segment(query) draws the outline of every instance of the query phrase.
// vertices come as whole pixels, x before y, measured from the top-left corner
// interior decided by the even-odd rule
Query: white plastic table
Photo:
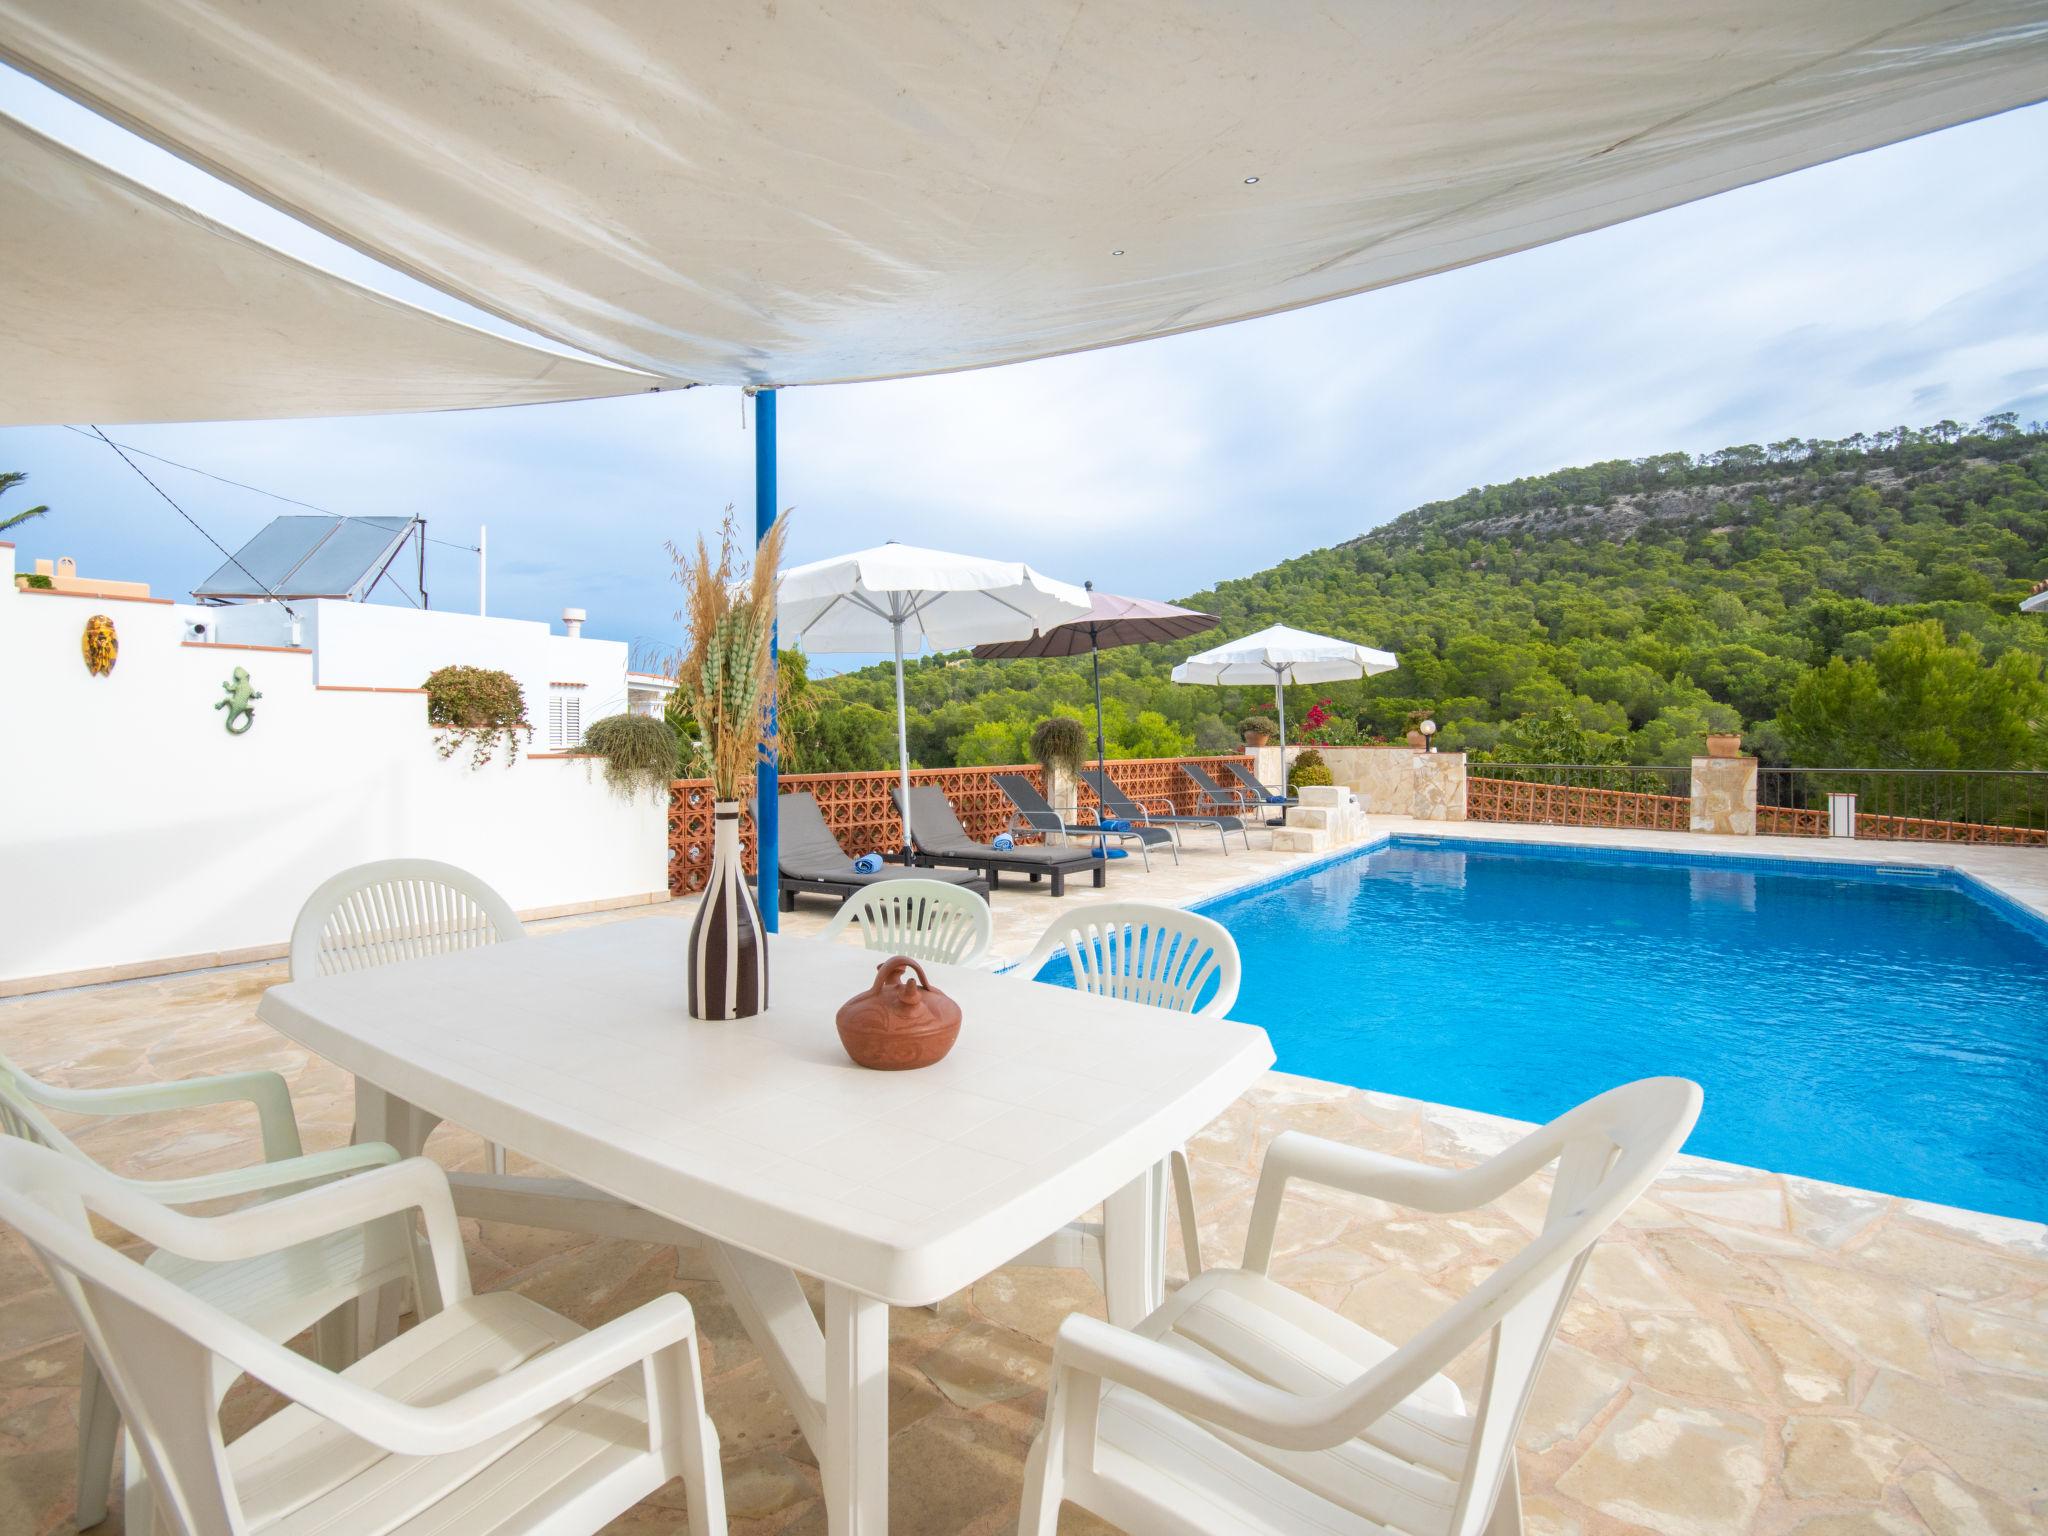
[[[1251,1086],[1275,1059],[1265,1031],[944,966],[932,978],[963,1007],[961,1039],[945,1061],[917,1073],[871,1073],[846,1059],[832,1023],[839,1003],[871,984],[878,956],[847,946],[784,937],[774,941],[770,1010],[748,1021],[692,1021],[685,1010],[685,926],[649,918],[283,985],[266,992],[258,1014],[287,1036],[356,1075],[357,1135],[414,1154],[444,1118],[705,1236],[717,1271],[819,1459],[831,1533],[876,1536],[887,1530],[887,1306],[930,1304],[981,1278],[1102,1201],[1107,1302],[1112,1320],[1131,1324],[1163,1296],[1163,1160]],[[822,1333],[795,1278],[798,1271],[823,1281],[826,1306]]]

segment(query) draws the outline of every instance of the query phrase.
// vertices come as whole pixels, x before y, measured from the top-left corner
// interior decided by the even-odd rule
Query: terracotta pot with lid
[[[956,1002],[931,986],[921,965],[908,955],[895,955],[878,965],[874,986],[841,1005],[835,1020],[844,1049],[856,1064],[875,1070],[909,1070],[929,1066],[944,1058],[958,1038],[962,1012]]]

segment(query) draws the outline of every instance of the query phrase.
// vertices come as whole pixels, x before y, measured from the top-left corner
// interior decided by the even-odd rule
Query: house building
[[[180,602],[151,594],[146,584],[81,576],[69,560],[52,564],[47,585],[16,579],[14,545],[0,544],[0,785],[0,994],[121,975],[141,975],[281,954],[297,909],[323,877],[356,863],[397,856],[444,859],[478,873],[526,915],[578,911],[667,898],[666,796],[613,793],[593,759],[573,755],[591,721],[629,708],[626,644],[582,636],[580,610],[568,609],[561,632],[545,622],[377,604],[331,595]],[[533,733],[517,759],[473,768],[467,750],[443,756],[421,685],[435,668],[456,664],[504,670],[521,684]],[[230,708],[240,696],[254,712],[240,721]]]

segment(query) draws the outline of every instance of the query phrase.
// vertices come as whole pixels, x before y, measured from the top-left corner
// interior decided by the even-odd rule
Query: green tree
[[[2016,611],[2021,597],[2048,572],[2048,430],[2003,416],[1967,428],[1952,421],[1831,441],[1788,438],[1701,455],[1674,453],[1576,467],[1487,487],[1418,508],[1366,534],[1179,599],[1221,617],[1225,636],[1284,621],[1396,651],[1402,665],[1380,678],[1287,690],[1290,722],[1321,699],[1359,734],[1397,737],[1416,708],[1439,720],[1441,745],[1516,757],[1584,757],[1647,765],[1683,761],[1706,730],[1739,729],[1775,762],[1824,766],[1773,724],[1810,668],[1872,661],[1900,627],[1936,621],[1953,643],[1971,637],[1989,668],[2011,653],[2036,663],[2048,657],[2048,622]],[[920,657],[906,676],[913,752],[938,767],[993,750],[994,732],[1071,709],[1094,727],[1086,659],[980,662],[958,655]],[[1188,688],[1168,680],[1187,646],[1123,646],[1101,658],[1110,752],[1120,756],[1232,744],[1220,725],[1274,708],[1270,689]],[[828,714],[862,705],[893,719],[893,678],[886,664],[816,683]],[[893,760],[893,731],[877,738],[872,761],[835,760],[832,766],[880,768]],[[1980,767],[1975,740],[1963,737],[1958,759]],[[1545,733],[1558,720],[1576,724],[1577,739]]]
[[[2012,650],[1990,661],[1972,636],[1950,643],[1937,620],[1897,627],[1862,661],[1836,657],[1799,679],[1776,725],[1795,760],[1810,766],[1950,768],[2027,768],[2048,764],[2048,693],[2039,659]]]
[[[0,534],[32,519],[45,515],[50,509],[45,505],[40,505],[0,518]],[[28,477],[24,471],[0,472],[0,496],[25,481]]]

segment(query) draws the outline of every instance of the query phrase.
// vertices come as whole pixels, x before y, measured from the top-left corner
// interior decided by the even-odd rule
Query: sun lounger
[[[852,857],[845,852],[826,823],[815,798],[810,793],[794,792],[780,796],[778,847],[779,901],[783,911],[794,911],[798,893],[811,893],[835,897],[842,903],[863,887],[913,875],[912,869],[894,864],[873,875],[855,871]],[[929,876],[987,895],[990,882],[968,870],[929,871]]]
[[[1104,771],[1083,769],[1079,777],[1096,793],[1101,814],[1112,818],[1178,829],[1189,826],[1215,828],[1227,856],[1227,834],[1235,830],[1242,836],[1248,850],[1250,846],[1245,823],[1237,816],[1213,814],[1184,815],[1172,813],[1170,801],[1166,802],[1167,810],[1156,812],[1126,794]]]
[[[1279,806],[1282,815],[1268,825],[1278,825],[1285,822],[1285,810],[1299,803],[1295,798],[1277,794],[1257,778],[1248,764],[1240,760],[1231,760],[1224,765],[1235,779],[1239,782],[1264,805],[1268,807]]]
[[[995,774],[993,780],[1017,811],[1012,821],[1038,833],[1060,833],[1074,837],[1087,837],[1104,846],[1112,838],[1119,843],[1136,842],[1149,873],[1149,846],[1164,843],[1178,861],[1178,847],[1170,829],[1146,826],[1134,826],[1121,830],[1110,830],[1094,824],[1066,822],[1026,776],[1015,774]]]
[[[1198,811],[1216,811],[1233,814],[1246,814],[1257,808],[1250,791],[1240,786],[1219,784],[1201,765],[1182,763],[1181,768],[1195,784],[1200,796]]]
[[[1035,883],[1043,876],[1050,876],[1052,896],[1063,896],[1067,874],[1091,871],[1097,888],[1106,885],[1106,863],[1084,850],[1025,845],[1002,851],[970,838],[942,791],[935,786],[916,786],[911,789],[910,816],[914,861],[928,869],[954,865],[984,874],[991,890],[997,887],[1001,873],[1024,873]],[[890,791],[901,810],[901,790]]]

